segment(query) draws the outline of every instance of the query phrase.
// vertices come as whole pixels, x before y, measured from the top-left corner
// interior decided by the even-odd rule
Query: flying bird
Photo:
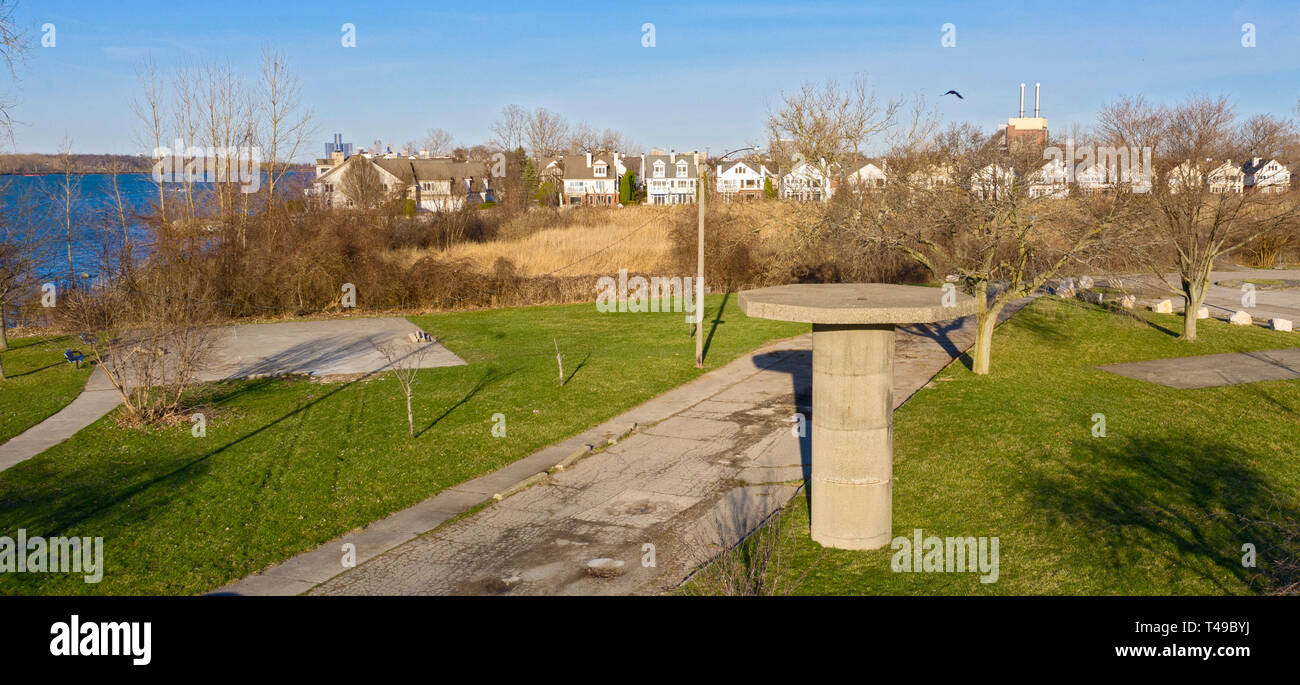
[[[949,90],[941,95],[941,96],[951,95],[956,95],[960,99],[965,99],[961,94],[954,90]]]

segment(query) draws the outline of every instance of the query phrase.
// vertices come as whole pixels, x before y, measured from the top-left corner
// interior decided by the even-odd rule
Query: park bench
[[[73,363],[79,368],[82,361],[86,359],[86,355],[78,353],[71,349],[65,349],[65,357],[68,363]]]

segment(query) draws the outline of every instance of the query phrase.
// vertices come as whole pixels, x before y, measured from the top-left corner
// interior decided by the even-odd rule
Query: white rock
[[[1081,289],[1090,289],[1094,287],[1094,282],[1092,278],[1088,276],[1083,276],[1078,280],[1078,284]]]
[[[1252,318],[1246,311],[1239,311],[1231,316],[1230,323],[1236,325],[1251,325],[1253,322]]]
[[[1196,315],[1196,319],[1207,319],[1211,316],[1207,307],[1203,306],[1198,308]]]
[[[1293,323],[1291,320],[1276,318],[1272,318],[1270,323],[1273,330],[1282,331],[1293,331]]]
[[[1157,312],[1155,313],[1169,314],[1173,313],[1173,304],[1171,300],[1165,299],[1152,306],[1152,311]]]
[[[1123,308],[1130,309],[1134,309],[1136,302],[1136,297],[1132,295],[1125,295],[1120,299],[1120,303]]]

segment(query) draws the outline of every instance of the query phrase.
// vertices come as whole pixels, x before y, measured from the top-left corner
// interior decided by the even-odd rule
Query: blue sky
[[[1195,91],[1233,96],[1240,114],[1263,112],[1292,116],[1300,86],[1300,2],[934,2],[814,2],[498,3],[490,9],[466,3],[317,0],[313,2],[200,2],[20,0],[16,18],[34,46],[17,82],[0,79],[0,89],[17,101],[16,150],[52,152],[66,134],[81,152],[142,152],[132,133],[139,127],[129,108],[140,61],[149,55],[164,68],[189,60],[227,59],[253,76],[262,45],[285,50],[315,113],[316,136],[303,158],[314,154],[335,131],[361,147],[376,139],[399,145],[436,126],[452,132],[460,144],[483,142],[503,105],[543,106],[600,128],[614,127],[644,146],[720,150],[763,141],[766,110],[803,81],[868,74],[882,95],[939,94],[951,88],[967,97],[938,100],[944,118],[971,121],[992,129],[1016,112],[1019,82],[1027,83],[1043,83],[1043,112],[1053,130],[1064,131],[1073,123],[1089,124],[1099,105],[1122,93],[1138,93],[1169,102]],[[55,24],[57,47],[39,48],[42,23]],[[356,25],[357,47],[341,47],[341,24]],[[955,24],[957,47],[941,47],[941,25]],[[1244,22],[1255,24],[1257,47],[1241,47]],[[642,24],[655,24],[655,48],[642,47]]]

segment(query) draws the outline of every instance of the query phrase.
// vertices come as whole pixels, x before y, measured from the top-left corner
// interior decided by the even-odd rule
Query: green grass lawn
[[[421,371],[415,385],[416,440],[407,439],[404,403],[398,383],[388,375],[350,383],[325,384],[304,379],[240,381],[205,387],[200,400],[208,417],[206,438],[192,438],[189,423],[146,429],[120,428],[113,413],[48,452],[0,473],[0,534],[103,536],[106,562],[103,582],[88,585],[72,574],[0,574],[0,594],[179,594],[203,592],[262,569],[464,481],[489,472],[602,421],[699,375],[683,314],[601,314],[590,304],[507,309],[413,317],[470,365]],[[722,296],[712,296],[704,330],[712,333],[706,367],[715,368],[768,341],[806,332],[809,326],[746,318],[730,296],[721,317],[715,315]],[[553,337],[563,353],[567,384],[559,386]],[[506,415],[507,437],[491,437],[495,413]]]
[[[1174,339],[1182,320],[1170,315],[1143,314],[1155,327],[1083,303],[1042,298],[996,330],[992,375],[980,378],[955,363],[895,414],[894,536],[910,536],[917,527],[927,535],[999,537],[999,580],[985,585],[972,573],[893,573],[891,547],[865,552],[824,549],[810,540],[807,496],[798,496],[780,517],[780,533],[750,539],[783,539],[781,572],[771,574],[772,587],[797,585],[797,594],[1242,594],[1270,592],[1299,579],[1295,567],[1300,531],[1300,379],[1179,391],[1099,371],[1097,364],[1295,346],[1299,335],[1202,320],[1200,341],[1191,345]],[[1242,567],[1242,545],[1257,545],[1258,568]],[[1092,437],[1093,414],[1105,414],[1106,437]],[[708,591],[701,580],[686,591]]]
[[[0,444],[43,420],[65,406],[81,392],[91,371],[90,364],[84,364],[79,368],[66,362],[64,349],[76,346],[70,336],[54,337],[31,337],[10,339],[8,351],[2,352],[6,378],[0,381]]]

